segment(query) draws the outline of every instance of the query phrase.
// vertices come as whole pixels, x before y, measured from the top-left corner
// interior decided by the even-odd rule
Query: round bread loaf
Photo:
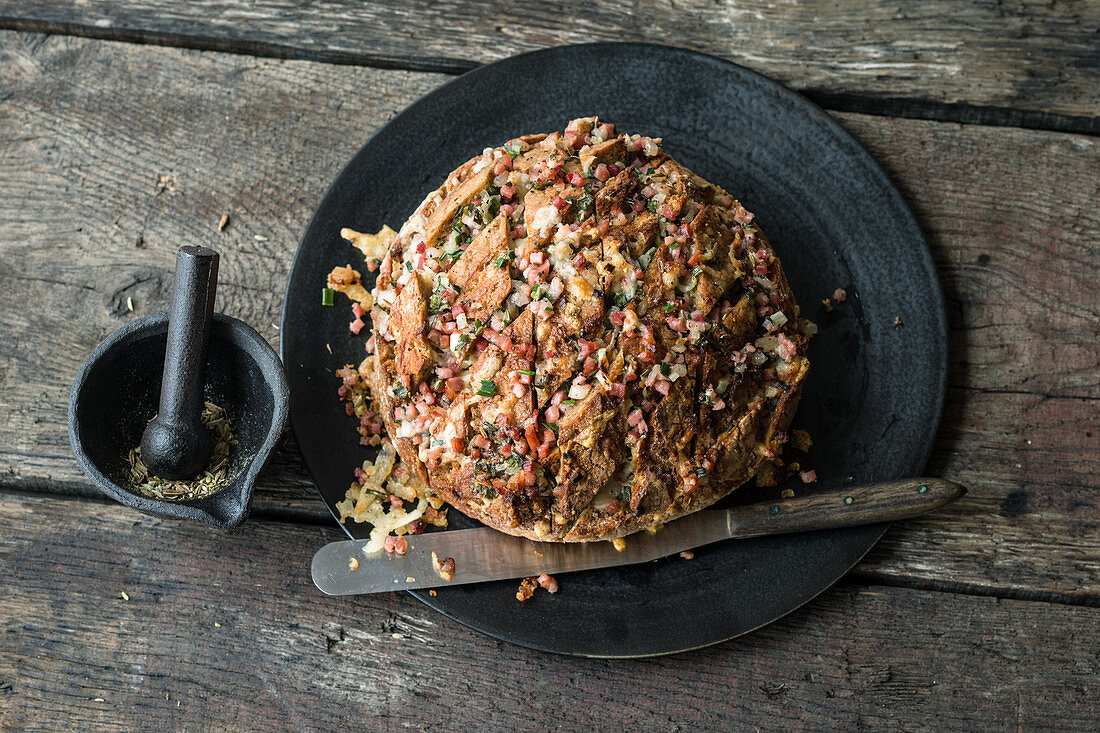
[[[813,325],[801,319],[778,258],[749,212],[721,188],[700,178],[661,151],[661,140],[617,133],[613,125],[586,117],[571,121],[563,133],[528,135],[484,152],[461,166],[427,197],[396,235],[379,269],[371,314],[375,327],[371,391],[400,456],[446,503],[501,531],[540,540],[587,541],[619,537],[706,507],[740,486],[779,451],[809,367],[804,349]]]

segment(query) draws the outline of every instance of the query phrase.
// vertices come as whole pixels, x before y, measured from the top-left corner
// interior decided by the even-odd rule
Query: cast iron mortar
[[[195,384],[200,396],[225,408],[238,444],[231,447],[226,486],[215,493],[196,500],[172,502],[145,497],[128,488],[128,451],[139,445],[149,420],[158,414],[169,327],[169,314],[159,313],[133,321],[109,336],[94,349],[76,376],[69,404],[69,433],[73,451],[81,468],[100,491],[125,505],[154,516],[196,520],[227,530],[240,524],[248,515],[256,477],[266,464],[284,430],[288,413],[289,393],[282,364],[267,342],[247,324],[219,313],[212,316],[203,374]],[[205,297],[198,307],[208,306]]]

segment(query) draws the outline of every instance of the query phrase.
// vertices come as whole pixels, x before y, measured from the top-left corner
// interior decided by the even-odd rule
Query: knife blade
[[[348,540],[327,544],[314,555],[311,569],[315,585],[328,596],[419,589],[587,570],[647,562],[719,541],[884,522],[907,518],[939,508],[962,496],[966,490],[959,484],[936,478],[916,478],[821,490],[795,497],[719,510],[703,510],[671,522],[655,532],[638,532],[625,538],[626,546],[620,551],[609,541],[572,543],[538,542],[509,535],[487,527],[407,535],[407,554],[364,553],[367,540]],[[453,557],[456,567],[449,582],[437,572],[432,555],[434,550],[439,561]]]

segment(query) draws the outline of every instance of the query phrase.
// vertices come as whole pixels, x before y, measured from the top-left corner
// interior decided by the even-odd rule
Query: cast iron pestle
[[[219,253],[204,247],[187,245],[177,251],[174,288],[170,311],[158,415],[145,428],[141,443],[141,458],[152,474],[168,480],[189,479],[201,472],[208,463],[212,448],[209,432],[201,421],[207,348],[213,314],[219,263]]]

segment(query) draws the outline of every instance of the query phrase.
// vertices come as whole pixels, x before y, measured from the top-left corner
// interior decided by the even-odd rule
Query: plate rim
[[[894,182],[868,149],[823,108],[799,92],[760,72],[727,59],[680,46],[637,41],[598,41],[555,45],[511,55],[476,67],[444,82],[410,103],[369,136],[341,168],[319,198],[299,240],[284,289],[279,332],[279,358],[286,364],[288,305],[291,285],[303,254],[307,236],[312,230],[323,203],[365,150],[390,126],[415,113],[430,100],[454,85],[524,59],[561,54],[565,51],[595,51],[609,49],[625,53],[635,52],[686,57],[693,61],[723,66],[737,74],[753,77],[759,83],[791,101],[801,110],[846,143],[879,180],[886,197],[903,215],[905,228],[911,229],[921,244],[915,249],[919,259],[930,273],[931,297],[938,306],[933,312],[933,335],[940,339],[940,363],[932,365],[939,377],[927,435],[915,453],[913,462],[919,473],[928,464],[942,422],[948,384],[950,357],[950,335],[945,294],[928,240],[913,211]],[[694,646],[637,654],[594,654],[551,648],[537,643],[509,638],[470,619],[459,618],[434,603],[426,591],[405,591],[438,613],[471,629],[497,639],[535,650],[568,656],[597,659],[629,659],[668,656],[714,646],[754,632],[797,611],[832,587],[855,567],[879,542],[892,523],[884,523],[865,549],[843,571],[788,610],[752,628]],[[301,450],[294,412],[290,409],[290,426],[318,497],[343,532],[354,539],[323,494],[312,467]]]

